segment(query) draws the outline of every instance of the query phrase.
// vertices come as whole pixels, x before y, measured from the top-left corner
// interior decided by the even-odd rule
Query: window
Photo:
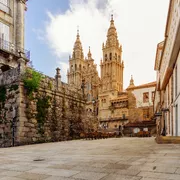
[[[155,91],[153,91],[151,95],[151,97],[152,103],[154,101]]]
[[[92,90],[91,89],[91,83],[87,83],[86,86],[88,91]]]
[[[115,53],[115,60],[117,60],[117,53]]]
[[[10,12],[9,9],[10,11],[9,6],[9,0],[0,0],[0,10],[1,10],[7,13],[11,13]]]
[[[149,102],[149,92],[145,92],[144,94],[143,92],[143,103]]]
[[[105,61],[107,61],[107,54],[105,54]]]
[[[119,54],[118,59],[120,62],[120,56]]]
[[[9,26],[6,25],[1,22],[0,23],[0,48],[2,48],[8,50],[9,48],[8,44],[9,40]]]
[[[112,53],[110,53],[110,54],[109,57],[110,55],[110,60],[112,60]]]
[[[143,109],[143,119],[145,120],[149,118],[149,109]]]

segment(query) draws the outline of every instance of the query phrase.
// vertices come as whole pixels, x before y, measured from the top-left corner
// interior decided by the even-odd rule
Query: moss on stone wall
[[[37,97],[37,114],[36,116],[38,124],[38,130],[40,134],[44,134],[44,124],[46,121],[46,120],[48,113],[48,109],[50,106],[50,99],[52,99],[48,96],[44,96],[42,97]]]

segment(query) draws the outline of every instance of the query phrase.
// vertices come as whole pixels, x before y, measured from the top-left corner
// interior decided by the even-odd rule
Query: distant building
[[[158,135],[176,136],[180,136],[180,0],[170,0],[169,9],[166,26],[165,33],[165,37],[164,41],[158,44],[157,47],[155,63],[155,69],[157,73],[157,84],[155,93],[154,108],[157,124]]]
[[[30,57],[30,52],[24,50],[24,12],[26,9],[26,0],[0,0],[0,71],[3,72],[12,68],[17,67],[20,62],[20,61],[24,61],[24,64],[27,63]]]
[[[122,46],[119,42],[117,32],[115,27],[114,22],[113,16],[111,16],[110,26],[107,32],[107,36],[106,43],[102,44],[103,57],[100,62],[101,76],[99,79],[96,65],[95,65],[89,48],[88,57],[84,58],[83,50],[78,31],[77,36],[75,43],[72,55],[69,60],[69,69],[67,74],[68,80],[68,84],[71,86],[77,86],[80,90],[84,79],[84,90],[85,96],[87,101],[86,106],[87,111],[94,112],[94,115],[98,117],[99,123],[99,127],[103,129],[111,129],[113,130],[119,128],[120,125],[125,124],[132,122],[149,121],[153,115],[153,100],[156,82],[145,84],[139,86],[135,86],[132,77],[129,86],[125,92],[123,89],[123,79],[124,63],[122,59]]]

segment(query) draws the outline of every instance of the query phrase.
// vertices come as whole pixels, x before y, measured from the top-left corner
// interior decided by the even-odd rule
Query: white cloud
[[[70,0],[70,8],[63,14],[53,14],[52,12],[48,12],[49,20],[46,24],[46,37],[48,41],[48,44],[57,57],[59,57],[60,65],[63,70],[63,80],[66,80],[66,75],[69,57],[68,56],[72,54],[73,46],[76,38],[77,26],[80,26],[80,38],[82,43],[85,57],[88,51],[88,47],[91,46],[92,55],[98,65],[102,56],[102,43],[106,41],[106,36],[109,26],[110,14],[113,12],[119,40],[123,47],[123,57],[125,65],[124,74],[124,88],[128,86],[131,74],[133,74],[136,85],[155,80],[154,64],[156,48],[157,43],[163,40],[169,0],[135,0],[137,1],[129,0]]]

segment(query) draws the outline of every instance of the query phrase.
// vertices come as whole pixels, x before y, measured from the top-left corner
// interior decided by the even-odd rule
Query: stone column
[[[24,48],[24,13],[26,0],[17,0],[17,8],[16,23],[16,45],[18,48],[22,48],[20,50]]]
[[[60,68],[56,68],[56,77],[55,75],[57,90],[60,85],[61,87],[61,81]]]

